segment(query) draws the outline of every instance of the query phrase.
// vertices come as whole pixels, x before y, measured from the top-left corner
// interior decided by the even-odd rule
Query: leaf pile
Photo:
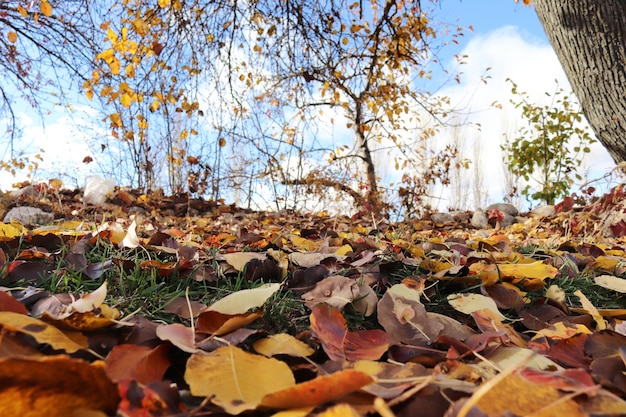
[[[552,217],[526,216],[507,228],[475,230],[462,223],[438,225],[426,220],[395,224],[354,218],[251,212],[215,205],[182,218],[145,200],[143,210],[123,216],[129,205],[110,206],[116,220],[89,221],[57,212],[57,222],[39,228],[0,223],[0,381],[0,410],[2,415],[47,416],[90,415],[150,416],[185,415],[281,415],[356,416],[376,413],[383,416],[626,415],[626,324],[626,302],[620,294],[626,292],[623,190],[619,187],[586,208],[566,207],[567,199]],[[150,284],[132,293],[131,287],[145,281]]]

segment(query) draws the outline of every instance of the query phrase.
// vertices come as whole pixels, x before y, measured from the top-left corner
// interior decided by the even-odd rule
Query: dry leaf
[[[373,382],[373,378],[367,374],[356,370],[347,369],[339,371],[330,375],[320,376],[316,378],[264,396],[261,402],[262,406],[281,409],[300,408],[320,405],[351,393]]]
[[[341,311],[348,304],[352,302],[359,293],[359,286],[356,280],[341,276],[336,275],[328,277],[317,283],[314,289],[301,296],[308,308],[313,308],[316,304],[325,303]]]
[[[235,292],[219,300],[208,307],[207,310],[216,311],[223,314],[233,315],[246,313],[249,309],[262,307],[269,298],[281,288],[282,284],[278,283],[272,284],[265,284],[259,287],[251,289],[246,289]]]
[[[192,395],[209,397],[213,403],[221,407],[230,414],[238,414],[244,411],[256,409],[264,396],[295,385],[295,379],[288,365],[278,360],[248,353],[234,346],[226,346],[209,353],[195,353],[189,358],[185,372],[185,381],[189,384]]]
[[[610,289],[622,293],[626,293],[626,279],[619,278],[611,275],[603,275],[594,277],[594,282],[598,285],[604,288]]]
[[[170,365],[167,355],[171,345],[165,344],[161,344],[153,348],[137,345],[123,344],[112,347],[113,348],[105,360],[106,373],[112,381],[118,382],[124,379],[130,379],[146,385],[152,382],[156,382],[161,381],[165,372]]]
[[[450,305],[458,311],[466,314],[470,314],[475,311],[479,310],[488,309],[498,316],[502,320],[506,320],[506,317],[500,313],[495,302],[492,298],[480,294],[468,293],[463,294],[452,294],[448,295],[447,299]]]
[[[311,331],[320,342],[324,350],[331,360],[341,360],[353,361],[367,359],[375,360],[380,358],[388,349],[390,342],[390,337],[386,332],[377,329],[348,332],[346,321],[340,311],[326,304],[319,304],[314,306],[310,317],[311,327]]]
[[[5,331],[19,332],[30,335],[40,344],[49,344],[53,349],[62,350],[68,353],[73,353],[77,351],[88,347],[88,341],[84,336],[77,342],[76,338],[70,338],[60,330],[40,320],[20,314],[11,312],[0,312],[0,324]]]
[[[297,357],[304,357],[312,355],[316,351],[305,343],[286,333],[279,333],[281,334],[271,335],[263,339],[258,340],[253,344],[253,348],[259,353],[269,357],[281,354]]]
[[[106,377],[103,364],[99,362],[92,364],[82,360],[70,358],[64,355],[36,358],[4,358],[0,360],[0,416],[39,417],[66,417],[76,415],[77,412],[90,413],[100,412],[109,415],[115,415],[118,407],[119,397],[116,385]]]

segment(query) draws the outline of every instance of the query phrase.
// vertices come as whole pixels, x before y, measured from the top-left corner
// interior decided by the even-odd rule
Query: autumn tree
[[[0,144],[5,147],[5,155],[2,159],[2,168],[12,171],[36,164],[36,160],[23,155],[16,142],[20,137],[20,129],[17,108],[31,108],[40,113],[41,123],[45,124],[45,110],[53,105],[68,105],[65,94],[87,77],[89,67],[95,48],[93,37],[95,27],[89,18],[89,2],[78,1],[66,2],[5,0],[0,2],[0,71],[2,75],[0,86],[0,117],[2,118],[4,131],[0,139]]]
[[[626,161],[626,103],[624,99],[626,92],[626,3],[622,0],[535,0],[533,4],[546,33],[564,69],[570,83],[581,104],[585,115],[598,139],[609,152],[616,162]]]
[[[285,193],[284,185],[332,187],[353,197],[356,203],[378,211],[382,204],[377,165],[387,157],[380,148],[393,148],[398,151],[388,157],[399,169],[414,170],[415,176],[424,162],[423,143],[434,134],[436,126],[449,111],[447,101],[420,88],[420,80],[431,76],[427,65],[436,60],[437,48],[444,43],[436,40],[437,32],[421,2],[397,1],[346,2],[342,0],[318,2],[269,0],[246,3],[160,1],[152,3],[125,0],[118,18],[102,24],[108,46],[97,57],[98,66],[91,80],[84,84],[86,95],[104,97],[113,111],[107,115],[113,135],[135,147],[136,164],[149,168],[156,119],[168,123],[177,112],[188,125],[177,132],[167,129],[163,141],[183,141],[197,133],[202,119],[210,140],[219,144],[214,161],[223,166],[243,158],[246,172],[232,176],[234,186],[252,188],[252,179],[271,179],[276,197]],[[354,141],[336,147],[319,135],[319,121],[327,115],[345,117]],[[330,160],[328,168],[310,163],[323,155]],[[168,157],[172,158],[182,146],[169,146]]]

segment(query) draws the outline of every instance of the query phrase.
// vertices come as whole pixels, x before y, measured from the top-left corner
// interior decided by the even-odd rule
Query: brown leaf
[[[0,415],[7,416],[34,417],[63,417],[72,416],[76,412],[99,411],[108,415],[115,415],[120,400],[116,385],[109,380],[105,373],[103,364],[99,362],[92,364],[81,360],[59,355],[34,359],[18,358],[4,358],[0,360]]]
[[[24,314],[24,315],[28,314],[28,311],[24,305],[20,302],[15,299],[10,293],[0,290],[0,311],[8,311],[20,314]]]
[[[359,293],[359,286],[356,280],[342,276],[336,275],[325,278],[317,283],[314,289],[302,295],[301,297],[309,308],[321,303],[325,303],[341,311],[348,304],[352,302]]]
[[[170,365],[167,355],[170,348],[169,344],[161,344],[154,348],[143,346],[123,344],[114,347],[105,360],[106,372],[109,378],[114,382],[118,382],[124,379],[129,379],[137,381],[142,384],[146,385],[152,382],[156,382],[161,381],[165,372]]]

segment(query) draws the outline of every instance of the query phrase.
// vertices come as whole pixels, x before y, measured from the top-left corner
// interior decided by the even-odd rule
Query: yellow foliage
[[[43,15],[48,17],[52,15],[52,8],[50,4],[47,0],[43,0],[45,1],[42,1],[40,6],[40,10]]]

